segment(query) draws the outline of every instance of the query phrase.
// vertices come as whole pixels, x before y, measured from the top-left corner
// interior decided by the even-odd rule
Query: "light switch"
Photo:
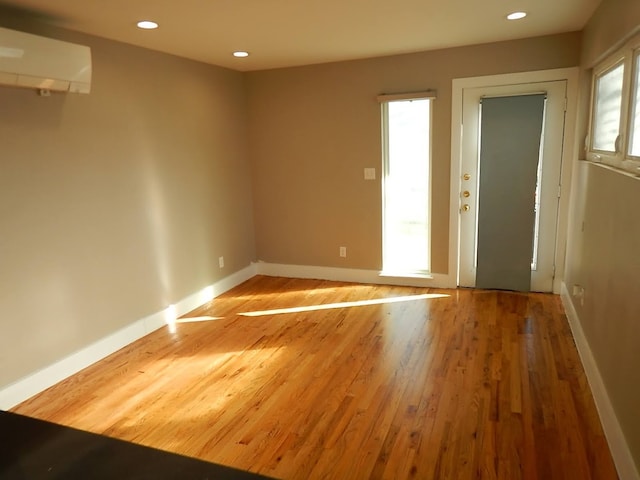
[[[364,179],[367,180],[375,180],[376,178],[376,169],[374,168],[364,168]]]

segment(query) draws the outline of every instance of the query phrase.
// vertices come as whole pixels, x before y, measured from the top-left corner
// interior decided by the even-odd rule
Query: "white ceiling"
[[[50,18],[52,23],[67,28],[242,71],[247,71],[389,55],[581,30],[601,0],[102,0],[5,0],[2,4]],[[143,19],[155,20],[161,27],[153,32],[136,29],[136,22]],[[526,10],[530,15],[522,20],[508,22],[505,15],[515,10]],[[234,50],[248,50],[252,55],[245,59],[236,59],[231,55]]]

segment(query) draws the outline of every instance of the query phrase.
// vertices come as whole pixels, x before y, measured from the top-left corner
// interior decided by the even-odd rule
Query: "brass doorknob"
[[[470,196],[470,192],[468,191],[464,191],[462,194],[463,197],[468,198]]]
[[[470,174],[466,173],[463,175],[463,179],[466,180],[470,180],[471,176]]]
[[[469,204],[464,204],[461,209],[463,210],[461,211],[465,211],[465,212],[470,210],[470,208]]]

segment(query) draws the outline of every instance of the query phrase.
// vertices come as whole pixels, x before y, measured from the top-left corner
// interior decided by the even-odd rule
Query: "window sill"
[[[433,275],[429,273],[411,272],[386,271],[381,271],[379,274],[379,277],[384,277],[407,278],[431,279],[433,279]]]

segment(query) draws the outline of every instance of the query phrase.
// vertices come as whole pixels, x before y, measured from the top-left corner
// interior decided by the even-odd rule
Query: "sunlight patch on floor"
[[[204,322],[209,321],[220,320],[224,318],[224,317],[202,316],[197,316],[195,317],[182,317],[175,320],[175,323],[179,324],[181,323],[185,323]]]
[[[376,299],[326,304],[296,307],[277,309],[238,313],[242,316],[252,317],[268,315],[274,315],[292,313],[297,313],[322,310],[344,308],[386,304],[419,300],[441,298],[445,298],[451,296],[446,294],[422,294],[418,295],[412,295],[399,297]]]
[[[176,333],[176,325],[183,323],[189,323],[210,321],[223,319],[223,317],[204,316],[186,317],[177,318],[177,313],[175,305],[171,304],[164,311],[164,315],[165,321],[169,329],[170,333]]]

